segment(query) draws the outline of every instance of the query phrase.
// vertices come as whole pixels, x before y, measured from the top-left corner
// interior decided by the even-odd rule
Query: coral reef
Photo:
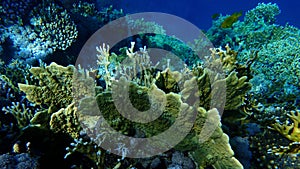
[[[299,74],[297,69],[299,60],[298,53],[299,29],[289,25],[281,26],[276,24],[276,17],[280,12],[278,5],[274,3],[259,3],[254,9],[247,11],[243,21],[236,21],[231,27],[220,29],[222,24],[229,15],[223,16],[221,15],[213,21],[213,25],[207,32],[207,36],[212,40],[213,44],[223,46],[227,43],[238,52],[235,58],[235,63],[250,63],[251,67],[244,69],[236,70],[240,73],[245,75],[249,74],[254,77],[248,80],[253,84],[249,95],[245,99],[252,104],[250,111],[244,110],[249,115],[253,116],[244,121],[247,125],[248,121],[258,126],[259,132],[255,133],[250,132],[242,135],[249,138],[250,149],[253,154],[253,163],[251,163],[254,168],[290,168],[299,167],[299,162],[297,159],[299,147],[296,141],[297,135],[297,131],[293,127],[297,123],[290,121],[285,124],[281,124],[280,121],[286,121],[286,114],[291,110],[299,109],[299,84],[298,80]],[[223,123],[229,126],[226,119],[228,117],[223,117]],[[297,114],[292,114],[291,117],[295,120]],[[278,106],[283,108],[273,108]],[[257,105],[252,105],[256,102]],[[248,73],[244,72],[246,69]],[[242,130],[244,128],[238,127]],[[277,133],[279,131],[282,135]]]
[[[243,20],[239,20],[242,13],[235,13],[231,15],[214,15],[213,26],[205,33],[217,48],[201,37],[194,41],[194,45],[184,43],[175,37],[167,36],[163,27],[154,22],[148,22],[144,19],[134,20],[126,17],[130,27],[155,33],[149,34],[138,34],[124,40],[111,49],[104,44],[96,48],[97,66],[91,69],[83,68],[79,65],[74,66],[68,59],[76,55],[79,48],[94,31],[108,22],[124,15],[122,10],[116,10],[111,6],[101,9],[93,2],[73,1],[47,1],[26,0],[22,1],[2,0],[0,6],[0,134],[0,168],[51,168],[58,167],[53,161],[59,162],[59,168],[214,168],[218,169],[245,168],[300,168],[299,155],[300,151],[299,70],[299,53],[300,33],[299,29],[290,25],[281,26],[276,24],[276,17],[281,13],[276,3],[260,3],[254,8],[246,12]],[[135,141],[136,138],[143,139],[154,138],[165,131],[171,131],[167,138],[151,144]],[[149,48],[163,49],[170,52],[159,60],[150,58],[151,50],[147,50],[145,45]],[[155,146],[159,149],[170,148],[154,156],[145,158],[135,158],[156,151]],[[65,64],[54,63],[61,58],[68,58]],[[176,142],[186,128],[186,135]],[[174,59],[173,54],[179,57]],[[89,28],[85,27],[88,22]]]

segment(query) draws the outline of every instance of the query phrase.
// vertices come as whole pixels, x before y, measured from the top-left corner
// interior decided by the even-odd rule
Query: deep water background
[[[104,5],[113,4],[117,8],[122,8],[126,14],[129,13],[131,14],[141,12],[162,12],[172,14],[183,18],[194,24],[199,28],[203,30],[207,30],[211,25],[212,21],[212,15],[218,13],[225,15],[230,14],[241,11],[245,14],[245,12],[256,7],[259,2],[269,3],[267,2],[277,3],[281,10],[281,14],[276,18],[278,18],[277,23],[281,25],[285,25],[288,21],[289,24],[300,28],[300,21],[299,23],[300,15],[300,0],[275,0],[271,1],[261,0],[104,0],[97,0],[99,6]],[[244,18],[242,16],[240,19]]]

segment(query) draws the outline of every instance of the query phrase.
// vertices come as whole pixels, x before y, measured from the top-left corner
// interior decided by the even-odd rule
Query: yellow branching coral
[[[294,122],[291,123],[288,121],[285,122],[285,124],[282,124],[278,121],[276,121],[276,123],[271,125],[270,129],[277,131],[282,135],[291,141],[293,142],[286,146],[281,146],[279,147],[275,146],[268,150],[268,153],[275,153],[273,154],[282,156],[287,154],[297,158],[300,152],[300,130],[299,126],[300,120],[300,110],[295,110],[297,111],[291,111],[289,112],[291,113],[286,115]]]
[[[237,60],[236,60],[238,53],[230,48],[228,44],[225,46],[225,50],[224,51],[221,47],[219,48],[212,48],[210,49],[211,53],[212,60],[209,60],[207,63],[209,68],[213,69],[217,66],[222,65],[223,70],[226,72],[230,72],[235,69],[237,68]]]
[[[111,80],[117,77],[122,76],[126,77],[126,79],[134,81],[139,84],[141,84],[144,86],[151,86],[151,85],[154,81],[154,77],[151,76],[151,70],[150,72],[152,62],[150,61],[150,57],[147,52],[146,47],[142,48],[141,47],[139,51],[134,52],[134,50],[135,42],[131,42],[131,47],[128,49],[126,51],[127,58],[121,62],[123,63],[122,64],[118,63],[112,60],[117,56],[114,54],[110,55],[109,51],[110,49],[108,45],[103,44],[103,46],[96,47],[97,52],[98,62],[97,60],[98,65],[104,69],[105,73],[103,76],[104,79],[106,84],[106,89],[110,88],[111,86]],[[111,67],[112,67],[117,70],[115,76],[112,72]],[[142,78],[137,77],[140,72]]]
[[[291,123],[288,121],[285,122],[285,124],[282,124],[278,121],[269,128],[276,131],[277,131],[285,137],[291,141],[293,142],[286,146],[283,146],[277,147],[275,146],[268,150],[268,153],[275,153],[273,154],[282,156],[285,155],[289,155],[294,158],[297,158],[297,156],[300,152],[300,143],[299,145],[300,139],[300,130],[299,126],[300,118],[300,110],[295,110],[297,111],[291,111],[289,112],[291,113],[286,115],[294,122]]]
[[[281,124],[278,120],[275,124],[273,124],[271,129],[275,130],[277,131],[290,140],[296,142],[300,142],[300,125],[299,127],[300,119],[300,111],[298,110],[294,111],[291,111],[288,115],[293,122],[294,123],[289,124],[289,123],[287,120],[285,124]]]

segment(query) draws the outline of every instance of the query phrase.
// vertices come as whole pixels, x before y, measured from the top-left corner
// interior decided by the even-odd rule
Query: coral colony
[[[128,19],[128,24],[132,27],[147,29],[155,33],[150,35],[142,34],[127,39],[116,46],[105,44],[98,44],[95,48],[97,66],[88,69],[75,64],[78,50],[95,31],[111,21],[124,16],[123,11],[110,7],[99,9],[92,3],[78,1],[73,4],[63,1],[56,2],[29,0],[20,1],[14,0],[3,0],[0,5],[0,65],[0,104],[1,108],[0,119],[0,168],[119,168],[157,168],[214,169],[300,168],[300,128],[300,97],[300,33],[299,29],[288,24],[283,26],[276,23],[276,18],[280,11],[276,3],[260,3],[245,13],[244,18],[240,11],[231,15],[214,15],[213,26],[204,33],[216,47],[206,51],[208,55],[199,60],[194,58],[188,45],[171,37],[165,36],[166,32],[162,26],[154,22]],[[196,112],[195,120],[185,138],[167,151],[145,158],[130,158],[132,147],[144,146],[151,153],[151,146],[134,142],[124,143],[116,137],[109,140],[106,136],[110,132],[103,122],[105,120],[110,127],[124,135],[136,138],[150,138],[170,128],[180,114],[188,114]],[[147,123],[132,122],[118,112],[130,107],[129,103],[139,110],[147,110],[150,103],[155,105],[155,109],[148,112],[155,114],[157,110],[163,112],[155,121]],[[181,57],[186,66],[174,69],[167,57],[159,63],[153,63],[149,54],[153,46],[161,48],[170,47],[170,51]],[[215,93],[213,89],[218,88],[221,83],[227,86],[224,95],[216,95],[227,102],[214,102]],[[114,103],[114,99],[125,100],[123,94],[115,95],[127,90],[129,102],[118,107]],[[216,124],[210,135],[203,136],[206,122]],[[195,39],[194,51],[202,50],[199,46],[203,45],[201,39]],[[115,142],[109,150],[101,146],[110,141]],[[212,72],[212,68],[218,69],[217,63],[221,63],[222,73]],[[180,127],[185,128],[190,124],[179,120]],[[102,112],[103,120],[94,111],[95,107]],[[87,23],[92,26],[88,28],[84,27]],[[176,133],[169,138],[176,138]],[[224,110],[220,110],[223,104]]]

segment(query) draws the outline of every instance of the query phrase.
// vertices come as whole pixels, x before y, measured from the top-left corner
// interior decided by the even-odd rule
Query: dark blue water
[[[220,13],[224,15],[229,14],[236,12],[242,11],[243,14],[247,11],[256,7],[258,3],[264,2],[265,3],[271,2],[273,3],[277,3],[281,10],[281,14],[276,18],[278,19],[277,23],[284,26],[287,22],[297,27],[300,27],[300,21],[299,23],[300,13],[300,1],[296,0],[275,0],[271,1],[261,0],[184,0],[152,0],[148,1],[136,0],[108,0],[105,2],[101,2],[101,0],[98,0],[99,4],[113,4],[115,7],[123,9],[125,13],[150,12],[162,12],[172,14],[183,18],[187,20],[196,25],[201,29],[207,30],[211,25],[212,15],[216,13]]]

